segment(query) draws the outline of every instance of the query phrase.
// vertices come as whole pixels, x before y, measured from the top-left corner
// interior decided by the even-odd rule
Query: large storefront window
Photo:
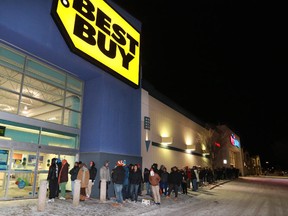
[[[0,111],[7,112],[14,114],[17,114],[17,108],[19,99],[19,95],[2,89],[0,89]]]
[[[28,125],[23,124],[0,119],[0,126],[5,128],[5,138],[12,141],[29,143],[36,144],[52,146],[56,146],[64,148],[68,148],[75,149],[79,148],[79,136],[76,134],[67,133],[39,127]]]
[[[15,50],[0,43],[0,111],[7,112],[44,121],[65,125],[70,127],[81,128],[82,97],[83,95],[83,82],[67,73],[36,60]]]
[[[27,55],[0,42],[0,199],[30,198],[38,196],[39,185],[42,180],[46,180],[48,171],[52,158],[56,158],[60,161],[65,158],[69,164],[73,165],[77,156],[79,151],[83,90],[84,89],[83,82],[70,74],[54,66]],[[67,190],[71,189],[70,178],[67,186]]]
[[[52,146],[56,146],[64,148],[76,148],[78,147],[77,143],[78,139],[77,138],[78,136],[66,133],[59,133],[61,132],[45,129],[44,128],[41,132],[41,136],[40,139],[41,144],[46,145]]]

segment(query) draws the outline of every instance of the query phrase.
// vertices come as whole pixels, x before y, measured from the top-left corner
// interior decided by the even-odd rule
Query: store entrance
[[[75,156],[67,155],[59,155],[52,153],[46,153],[38,151],[32,151],[4,149],[0,149],[0,199],[14,199],[33,198],[38,196],[38,192],[40,185],[41,180],[46,180],[49,168],[52,158],[66,159],[69,164],[74,164]],[[68,182],[67,186],[67,190],[71,189],[71,183]]]

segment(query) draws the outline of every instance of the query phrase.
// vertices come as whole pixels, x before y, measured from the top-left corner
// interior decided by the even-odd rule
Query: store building
[[[150,168],[153,163],[157,163],[159,169],[162,164],[166,167],[169,173],[173,166],[177,166],[180,170],[187,166],[191,168],[194,166],[198,166],[202,168],[211,167],[210,152],[210,145],[212,137],[211,131],[204,122],[189,113],[169,99],[155,90],[150,86],[144,83],[142,91],[142,144],[141,148],[143,161],[143,167]]]
[[[216,138],[214,143],[212,143],[212,147],[211,149],[213,153],[211,160],[212,166],[214,170],[219,169],[237,169],[238,174],[243,176],[244,175],[245,175],[244,169],[243,150],[241,146],[240,137],[228,127],[225,125],[219,125],[214,129],[215,133],[215,138]]]
[[[149,87],[142,88],[141,77],[140,39],[141,23],[127,13],[111,1],[90,0],[87,5],[80,1],[63,1],[59,0],[41,1],[35,0],[27,2],[0,1],[0,158],[0,199],[32,198],[37,196],[40,181],[47,178],[48,169],[52,158],[66,159],[72,168],[74,162],[80,160],[88,164],[90,160],[95,161],[98,172],[106,160],[110,160],[110,170],[120,160],[150,168],[153,163],[164,165],[169,169],[173,166],[181,168],[188,166],[213,167],[212,154],[212,145],[217,138],[213,129]],[[227,144],[220,157],[228,157],[228,165],[241,166],[241,150]],[[99,197],[98,185],[93,187],[92,197]],[[109,194],[113,196],[113,187],[109,186]],[[70,180],[66,189],[71,190]],[[218,164],[223,166],[222,158]],[[99,181],[98,174],[95,182]]]
[[[244,176],[247,176],[252,175],[252,176],[256,175],[258,176],[263,174],[262,171],[262,169],[260,157],[259,155],[250,155],[250,153],[244,149],[243,150],[243,156],[244,172]]]
[[[49,166],[52,158],[66,159],[71,167],[77,159],[88,164],[90,160],[94,160],[99,170],[105,161],[109,159],[111,170],[118,159],[125,159],[130,163],[142,163],[141,152],[141,134],[140,127],[141,123],[140,52],[140,39],[141,23],[132,17],[111,1],[89,1],[87,5],[82,1],[39,1],[0,1],[0,113],[0,199],[30,198],[37,196],[39,183],[42,179],[46,179]],[[97,186],[91,196],[99,196]],[[113,194],[113,188],[109,187],[109,193]],[[71,188],[69,180],[67,189]]]

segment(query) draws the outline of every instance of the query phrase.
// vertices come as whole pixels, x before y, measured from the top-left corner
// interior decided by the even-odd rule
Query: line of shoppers
[[[89,162],[90,167],[88,168],[86,164],[81,162],[75,162],[73,168],[69,171],[69,164],[66,159],[60,160],[56,158],[53,158],[49,167],[47,178],[49,191],[48,194],[49,197],[48,202],[54,202],[56,197],[62,200],[66,200],[66,189],[67,183],[69,179],[69,173],[70,175],[71,185],[72,197],[74,194],[75,180],[80,180],[80,200],[83,201],[91,196],[92,188],[94,184],[96,177],[97,173],[97,169],[93,160]]]

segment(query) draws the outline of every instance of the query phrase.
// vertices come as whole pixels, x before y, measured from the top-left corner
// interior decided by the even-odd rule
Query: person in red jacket
[[[59,199],[65,200],[66,198],[66,187],[68,180],[69,169],[69,165],[66,159],[63,159],[62,161],[62,165],[59,173],[58,182],[60,189],[60,195]]]

